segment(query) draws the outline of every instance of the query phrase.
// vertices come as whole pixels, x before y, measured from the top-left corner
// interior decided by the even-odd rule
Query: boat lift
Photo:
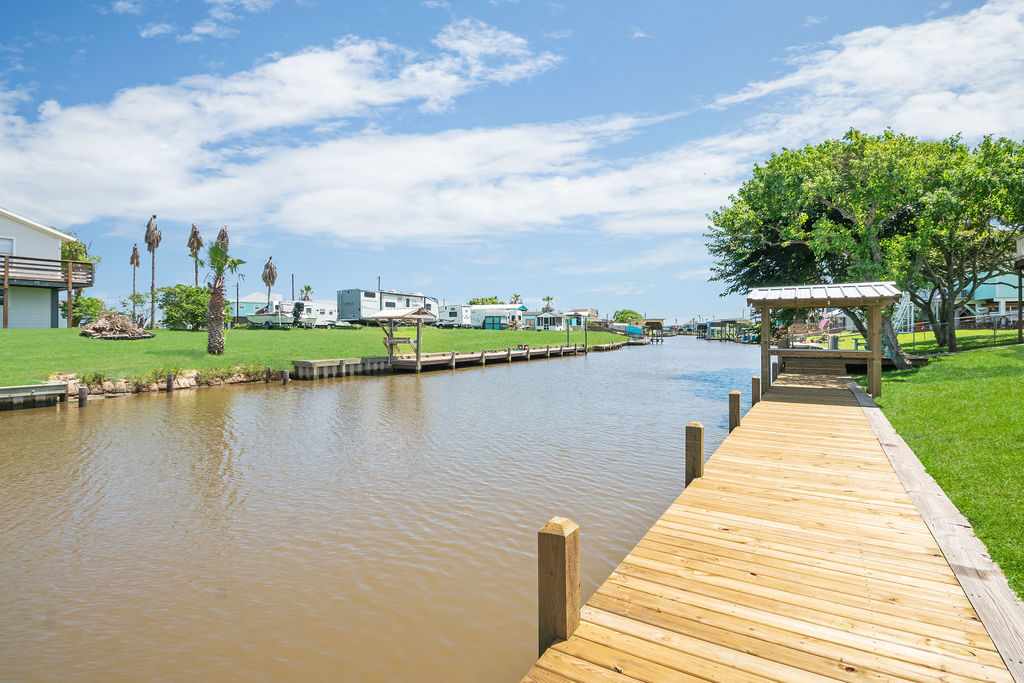
[[[435,314],[426,307],[399,308],[380,311],[366,316],[366,320],[374,321],[379,324],[385,335],[383,341],[387,351],[389,366],[393,360],[396,354],[395,350],[402,345],[412,346],[417,360],[417,371],[421,360],[421,344],[422,326],[424,322],[432,322],[436,320]],[[403,323],[416,323],[416,339],[396,336],[396,326]]]

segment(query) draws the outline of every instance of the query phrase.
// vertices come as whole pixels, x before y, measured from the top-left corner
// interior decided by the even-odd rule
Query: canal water
[[[682,427],[690,419],[704,422],[709,454],[727,431],[727,391],[739,387],[748,406],[751,375],[758,363],[757,347],[670,337],[665,344],[576,357],[406,375],[211,389],[93,402],[84,409],[46,409],[0,414],[0,681],[517,681],[536,657],[536,532],[551,515],[571,516],[581,527],[584,594],[589,596],[679,492],[682,478]]]

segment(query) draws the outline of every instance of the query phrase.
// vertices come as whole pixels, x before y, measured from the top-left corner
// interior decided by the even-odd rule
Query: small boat
[[[302,304],[302,302],[273,302],[247,317],[250,326],[261,327],[266,329],[277,328],[289,328],[293,326],[308,327],[314,327],[317,323],[318,317],[312,310],[306,311],[304,306],[295,304]]]

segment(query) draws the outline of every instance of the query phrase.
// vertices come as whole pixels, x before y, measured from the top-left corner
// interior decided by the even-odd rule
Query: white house
[[[470,312],[470,323],[472,327],[487,329],[507,329],[521,326],[523,315],[527,307],[520,304],[474,304],[469,306]]]
[[[372,314],[392,309],[415,308],[423,307],[436,316],[439,308],[437,299],[420,293],[407,293],[390,290],[376,290],[346,289],[337,291],[337,298],[338,320],[352,322],[356,322],[367,319]]]
[[[62,289],[68,296],[73,292],[93,285],[94,273],[92,264],[61,261],[61,245],[76,238],[48,226],[0,208],[0,314],[3,328],[55,328],[60,326],[59,296]]]
[[[438,324],[461,328],[472,327],[472,306],[465,304],[452,304],[441,306],[440,312],[438,318]]]

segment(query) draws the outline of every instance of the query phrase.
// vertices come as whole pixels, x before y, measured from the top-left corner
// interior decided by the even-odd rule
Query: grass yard
[[[157,330],[153,339],[129,341],[105,341],[81,337],[76,329],[16,329],[0,331],[0,386],[42,382],[55,372],[72,372],[81,376],[99,376],[110,379],[161,376],[168,370],[207,369],[225,369],[238,366],[280,369],[291,368],[291,360],[386,355],[382,330],[373,326],[357,330],[297,329],[285,330],[239,329],[226,331],[226,353],[221,357],[206,354],[206,332]],[[522,344],[541,346],[566,344],[566,332],[502,331],[471,329],[446,330],[424,327],[423,352],[466,352],[501,349]],[[621,336],[603,332],[588,332],[588,342],[592,345],[624,340]],[[584,336],[582,331],[570,333],[570,343],[583,344]],[[402,330],[400,336],[415,337],[415,328]]]
[[[1015,329],[979,329],[975,330],[963,329],[957,331],[958,347],[960,351],[1016,343],[1017,333]],[[934,336],[930,331],[911,333],[902,333],[898,335],[901,348],[908,353],[917,354],[932,354],[944,351],[944,349],[937,346]],[[856,340],[860,341],[860,349],[865,348],[862,336],[854,331],[840,335],[840,349],[854,349]]]
[[[881,408],[930,473],[967,518],[995,561],[1001,566],[1015,592],[1024,599],[1024,346],[1010,346],[939,356],[919,370],[884,373]]]

